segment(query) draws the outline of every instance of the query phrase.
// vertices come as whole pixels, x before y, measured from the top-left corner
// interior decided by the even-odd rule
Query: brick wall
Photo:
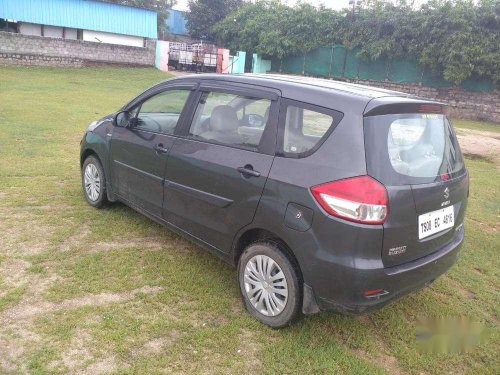
[[[462,119],[483,120],[500,123],[500,90],[488,92],[471,92],[458,87],[442,88],[434,88],[412,83],[399,83],[387,81],[364,81],[358,80],[352,82],[399,91],[447,103],[449,106],[449,113],[451,117]]]
[[[138,66],[154,66],[156,44],[155,40],[146,40],[146,48],[107,44],[76,40],[72,40],[25,35],[14,33],[0,32],[0,65],[34,65],[57,66],[82,66],[90,64],[114,64]]]

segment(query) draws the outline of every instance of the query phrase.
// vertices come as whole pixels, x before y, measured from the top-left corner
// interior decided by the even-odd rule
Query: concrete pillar
[[[159,70],[164,71],[168,71],[169,53],[169,43],[168,41],[164,41],[158,40],[156,44],[156,54],[155,65]]]

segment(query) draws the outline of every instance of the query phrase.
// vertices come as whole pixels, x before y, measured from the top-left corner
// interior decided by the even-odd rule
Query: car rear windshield
[[[441,114],[395,114],[366,117],[364,125],[367,163],[369,174],[387,184],[395,185],[428,183],[440,180],[447,180],[462,173],[464,164],[460,149],[454,132],[447,118]]]

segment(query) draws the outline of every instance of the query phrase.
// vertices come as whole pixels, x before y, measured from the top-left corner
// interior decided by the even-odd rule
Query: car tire
[[[106,180],[103,168],[99,160],[96,156],[91,155],[85,159],[81,170],[82,180],[82,185],[85,198],[90,205],[96,208],[104,208],[108,203],[106,191]]]
[[[261,322],[273,328],[282,328],[294,322],[301,315],[302,293],[302,285],[297,268],[278,244],[271,242],[256,242],[248,246],[243,252],[238,263],[238,278],[241,295],[247,311]]]

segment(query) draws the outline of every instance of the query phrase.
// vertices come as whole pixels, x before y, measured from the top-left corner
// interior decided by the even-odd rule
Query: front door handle
[[[258,177],[260,176],[260,172],[253,170],[253,167],[250,165],[246,165],[243,167],[238,167],[237,170],[244,175],[249,176]]]
[[[161,143],[157,145],[156,145],[153,147],[155,151],[159,154],[163,153],[167,153],[168,152],[168,148],[164,147],[162,143]]]

